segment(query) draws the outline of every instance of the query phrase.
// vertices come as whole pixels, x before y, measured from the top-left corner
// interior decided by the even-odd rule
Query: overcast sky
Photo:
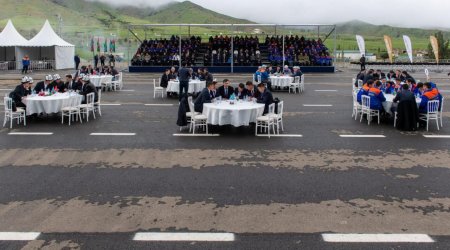
[[[343,22],[356,19],[375,24],[384,24],[405,27],[433,27],[450,28],[450,18],[447,17],[450,13],[450,0],[444,0],[339,0],[235,0],[191,0],[191,1],[204,7],[221,13],[235,17],[242,18],[261,23],[270,23],[285,24],[290,23],[331,24]],[[96,0],[100,1],[119,4],[134,4],[139,5],[144,4],[154,7],[158,7],[173,0]]]

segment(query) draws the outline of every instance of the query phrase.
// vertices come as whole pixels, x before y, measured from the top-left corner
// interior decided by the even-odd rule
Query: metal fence
[[[30,65],[28,69],[29,70],[34,71],[47,70],[51,70],[55,69],[55,61],[53,60],[38,60],[36,61],[30,61]],[[6,61],[8,62],[0,62],[0,70],[21,70],[22,68],[22,62],[10,61]]]

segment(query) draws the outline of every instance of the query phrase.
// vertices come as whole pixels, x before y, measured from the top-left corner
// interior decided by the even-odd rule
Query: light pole
[[[59,14],[54,15],[57,17],[58,21],[58,27],[59,25],[58,30],[58,34],[61,38],[62,36],[62,24],[63,20],[61,15]]]

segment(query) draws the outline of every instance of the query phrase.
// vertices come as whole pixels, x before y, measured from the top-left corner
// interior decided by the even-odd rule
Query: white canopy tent
[[[14,26],[11,20],[8,20],[7,24],[3,30],[0,34],[0,61],[16,61],[16,48],[19,46],[25,46],[28,44],[28,40],[27,40],[21,35],[19,33]]]
[[[29,56],[31,61],[53,61],[55,62],[53,66],[56,69],[65,69],[74,68],[75,46],[65,41],[55,33],[47,19],[45,23],[40,31],[35,37],[28,41],[25,46],[21,46],[17,48],[17,58],[21,58],[26,55]]]

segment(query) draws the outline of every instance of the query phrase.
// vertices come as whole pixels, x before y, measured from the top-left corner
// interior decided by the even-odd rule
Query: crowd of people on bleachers
[[[169,66],[178,65],[181,59],[183,64],[194,65],[196,56],[198,55],[198,51],[201,44],[201,38],[193,36],[190,39],[181,39],[181,56],[180,53],[180,40],[178,36],[173,36],[169,39],[166,39],[144,40],[141,44],[133,58],[131,64],[134,66]]]
[[[249,36],[237,36],[233,37],[233,47],[231,47],[232,38],[228,36],[224,36],[220,36],[210,37],[209,39],[208,48],[204,56],[204,63],[209,66],[212,65],[221,66],[226,65],[230,65],[232,59],[235,66],[255,66],[261,64],[261,53],[259,47],[259,41],[258,37]]]
[[[332,58],[329,53],[327,48],[319,37],[317,41],[313,39],[305,39],[304,37],[294,36],[284,36],[285,52],[285,60],[289,65],[304,66],[332,66]],[[267,36],[264,44],[268,47],[269,55],[269,60],[272,65],[282,65],[283,59],[283,36],[273,36],[271,37]]]

